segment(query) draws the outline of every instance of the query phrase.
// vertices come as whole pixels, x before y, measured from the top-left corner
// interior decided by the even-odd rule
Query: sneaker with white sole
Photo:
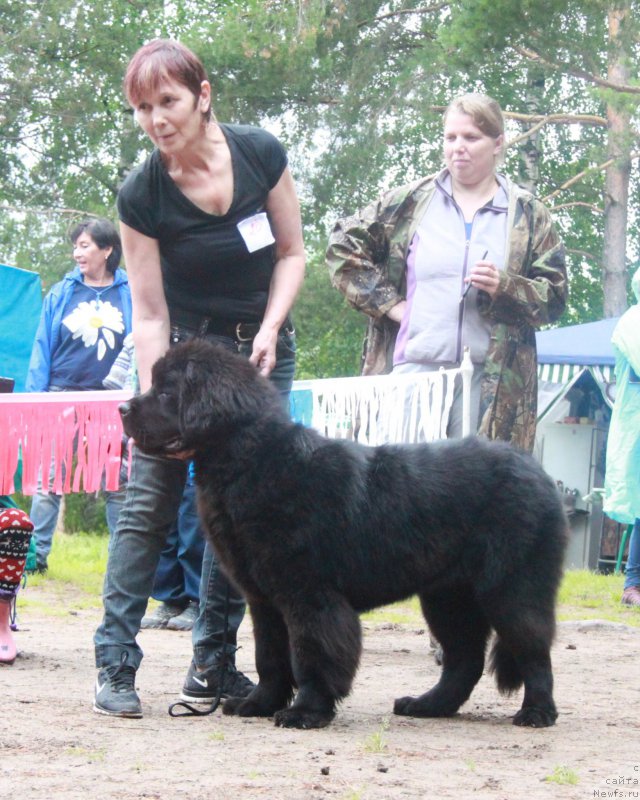
[[[223,680],[221,697],[246,697],[255,688],[255,684],[245,675],[237,669],[233,663],[227,658],[221,671],[220,661],[202,671],[197,670],[194,661],[191,662],[180,697],[184,701],[194,703],[211,703],[217,698],[220,680]]]
[[[168,603],[162,602],[149,614],[144,616],[140,625],[140,629],[162,629],[166,628],[168,623],[171,619],[181,615],[185,608],[184,606],[172,605]]]
[[[186,608],[180,614],[169,619],[166,625],[167,630],[185,631],[191,631],[199,613],[199,604],[194,601],[190,601]]]
[[[96,713],[114,716],[132,718],[142,718],[141,704],[135,689],[135,683],[136,669],[126,663],[128,659],[128,653],[124,651],[119,664],[107,666],[100,669],[96,678],[94,704],[93,708]]]

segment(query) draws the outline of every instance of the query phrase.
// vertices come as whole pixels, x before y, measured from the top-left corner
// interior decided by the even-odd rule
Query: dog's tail
[[[499,692],[503,694],[510,694],[518,690],[523,685],[523,676],[512,654],[504,645],[498,636],[494,642],[491,652],[489,669],[495,676]]]

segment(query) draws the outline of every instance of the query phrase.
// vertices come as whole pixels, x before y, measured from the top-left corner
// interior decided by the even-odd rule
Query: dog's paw
[[[250,695],[247,697],[228,697],[223,703],[223,714],[228,715],[234,715],[244,717],[271,717],[280,706],[272,706],[254,699]]]
[[[538,728],[549,727],[555,724],[558,714],[554,707],[546,708],[528,706],[520,709],[513,719],[513,724],[518,726]]]
[[[415,698],[408,696],[395,699],[393,710],[395,715],[402,715],[411,716],[410,709],[412,703]]]
[[[421,717],[425,718],[438,717],[446,717],[453,716],[460,707],[449,702],[445,702],[444,698],[439,699],[430,693],[418,697],[414,697],[408,696],[396,699],[394,703],[394,714],[402,716]]]
[[[274,716],[275,725],[281,727],[305,729],[320,728],[328,726],[335,716],[335,712],[326,712],[307,710],[300,708],[291,707],[278,711]]]

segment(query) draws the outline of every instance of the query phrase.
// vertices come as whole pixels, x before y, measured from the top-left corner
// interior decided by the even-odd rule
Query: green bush
[[[64,510],[63,529],[69,533],[90,532],[101,535],[108,535],[105,510],[105,500],[103,495],[89,494],[79,492],[66,495],[64,501]],[[30,512],[32,497],[17,493],[12,496],[17,505],[26,512]]]
[[[65,496],[64,530],[68,533],[91,532],[98,534],[108,534],[105,510],[105,500],[102,494],[73,493]]]

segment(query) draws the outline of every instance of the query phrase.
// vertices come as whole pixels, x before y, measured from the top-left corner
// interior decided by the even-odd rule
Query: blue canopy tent
[[[613,330],[619,318],[613,317],[599,321],[536,332],[536,342],[538,354],[538,373],[539,383],[538,406],[538,420],[545,416],[558,401],[567,395],[570,389],[579,381],[585,381],[584,372],[588,373],[596,384],[609,407],[613,399],[611,388],[615,381],[614,369],[615,356],[611,340]]]
[[[24,391],[26,376],[33,343],[39,320],[42,302],[42,294],[40,277],[37,273],[0,264],[0,376],[15,379],[15,391]]]
[[[597,366],[603,368],[603,374],[610,376],[616,360],[611,342],[612,332],[619,318],[613,317],[599,321],[536,332],[536,342],[538,351],[539,377],[550,381],[554,375],[559,380],[566,379],[583,367]],[[572,369],[559,369],[569,367]]]

